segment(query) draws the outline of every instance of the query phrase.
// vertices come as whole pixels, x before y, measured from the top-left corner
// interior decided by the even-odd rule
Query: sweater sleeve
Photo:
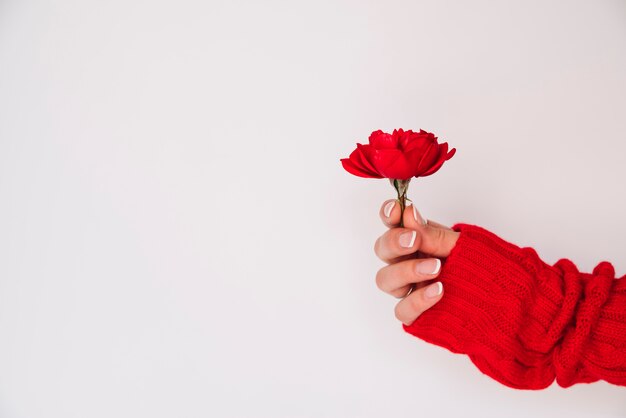
[[[520,389],[544,389],[555,381],[563,387],[603,380],[612,384],[626,386],[626,279],[616,279],[613,266],[605,261],[598,264],[591,273],[581,273],[569,259],[561,259],[552,266],[543,262],[533,248],[521,248],[478,226],[466,224],[457,224],[452,228],[461,233],[449,256],[443,260],[439,278],[444,286],[444,295],[440,301],[422,314],[410,325],[402,325],[405,331],[427,342],[441,346],[455,353],[466,354],[481,372],[510,387]]]

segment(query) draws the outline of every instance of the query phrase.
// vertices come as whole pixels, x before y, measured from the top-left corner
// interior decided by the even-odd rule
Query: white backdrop
[[[373,253],[374,240],[385,231],[377,216],[380,204],[395,193],[385,180],[360,179],[345,173],[338,162],[375,129],[426,129],[458,149],[457,154],[434,176],[411,183],[410,196],[428,218],[447,224],[461,221],[479,224],[520,245],[533,246],[548,263],[567,256],[588,272],[601,260],[612,260],[619,275],[626,273],[624,177],[626,172],[626,3],[622,0],[586,1],[372,1],[77,1],[0,1],[0,416],[4,418],[97,417],[407,417],[423,416],[524,417],[626,417],[626,390],[603,382],[534,392],[509,389],[481,374],[467,359],[407,335],[392,313],[397,300],[377,290],[373,277],[382,264]]]

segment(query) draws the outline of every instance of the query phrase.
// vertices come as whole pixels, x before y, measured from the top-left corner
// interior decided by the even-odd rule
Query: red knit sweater
[[[458,241],[448,257],[442,261],[442,268],[439,277],[444,287],[444,294],[441,300],[421,315],[410,326],[402,325],[405,331],[426,341],[443,347],[455,353],[468,354],[471,360],[483,373],[512,388],[525,389],[542,389],[551,385],[555,379],[560,386],[564,387],[601,380],[617,385],[626,385],[626,279],[616,279],[613,266],[607,262],[602,262],[596,266],[591,274],[581,273],[571,261],[562,258],[553,267],[543,262],[533,248],[521,248],[476,225],[456,224],[453,229],[461,232]]]

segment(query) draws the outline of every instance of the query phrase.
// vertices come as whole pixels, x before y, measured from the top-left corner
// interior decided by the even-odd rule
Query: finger
[[[440,281],[419,289],[412,292],[398,303],[395,308],[395,317],[406,325],[410,325],[425,311],[431,307],[440,300],[443,294],[443,286]]]
[[[419,235],[417,231],[406,228],[392,228],[387,231],[376,240],[374,247],[374,251],[381,260],[387,263],[391,263],[399,257],[406,256],[416,252],[419,247]]]
[[[417,209],[413,203],[405,208],[403,220],[405,228],[411,228],[417,230],[420,236],[420,242],[418,245],[418,252],[441,257],[447,257],[455,244],[459,236],[459,232],[453,230],[436,222],[426,219]]]
[[[397,262],[399,258],[405,259],[407,255],[412,254],[416,257],[421,253],[437,257],[447,257],[456,243],[460,234],[456,231],[431,226],[427,224],[421,227],[417,230],[406,228],[393,228],[387,231],[377,239],[374,246],[374,250],[377,256],[387,264]]]
[[[379,289],[389,294],[398,298],[402,298],[406,295],[413,284],[434,279],[439,273],[441,266],[440,260],[436,258],[429,258],[427,259],[416,259],[400,262],[383,267],[376,273],[376,284]]]
[[[449,227],[438,223],[434,221],[430,220],[427,221],[430,226],[442,229],[451,230],[453,229]]]
[[[421,228],[420,232],[419,247],[419,251],[437,257],[447,257],[456,244],[456,243],[460,234],[461,233],[448,228],[442,228],[438,226],[430,225],[430,220],[429,223]]]
[[[388,200],[383,203],[379,211],[379,215],[384,224],[388,227],[395,227],[399,225],[400,221],[400,206],[398,200]]]
[[[417,229],[422,226],[427,224],[431,226],[443,229],[452,230],[450,227],[441,224],[426,218],[422,213],[420,209],[419,211],[412,202],[408,202],[403,215],[403,222],[405,227]]]
[[[422,227],[427,224],[426,218],[423,217],[421,213],[412,202],[408,201],[404,211],[403,216],[403,221],[404,227],[410,228],[418,230]]]
[[[410,228],[419,226],[427,223],[433,226],[445,229],[452,230],[448,227],[431,220],[427,220],[415,206],[412,202],[408,201],[404,213],[404,226]],[[399,225],[400,217],[400,206],[397,199],[391,199],[383,202],[379,210],[379,215],[384,224],[388,227],[396,227]]]

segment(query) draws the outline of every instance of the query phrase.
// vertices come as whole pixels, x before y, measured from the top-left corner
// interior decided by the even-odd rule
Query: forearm
[[[540,389],[548,386],[556,379],[559,385],[566,387],[576,383],[589,382],[602,379],[615,384],[626,385],[626,288],[623,281],[614,278],[613,266],[605,262],[599,264],[592,274],[580,273],[571,261],[564,259],[552,266],[545,264],[533,249],[518,247],[477,226],[457,223],[453,228],[461,233],[455,247],[445,260],[439,277],[446,290],[444,297],[434,306],[425,312],[412,324],[404,327],[407,332],[457,353],[468,354],[481,371],[508,386],[526,389]]]

